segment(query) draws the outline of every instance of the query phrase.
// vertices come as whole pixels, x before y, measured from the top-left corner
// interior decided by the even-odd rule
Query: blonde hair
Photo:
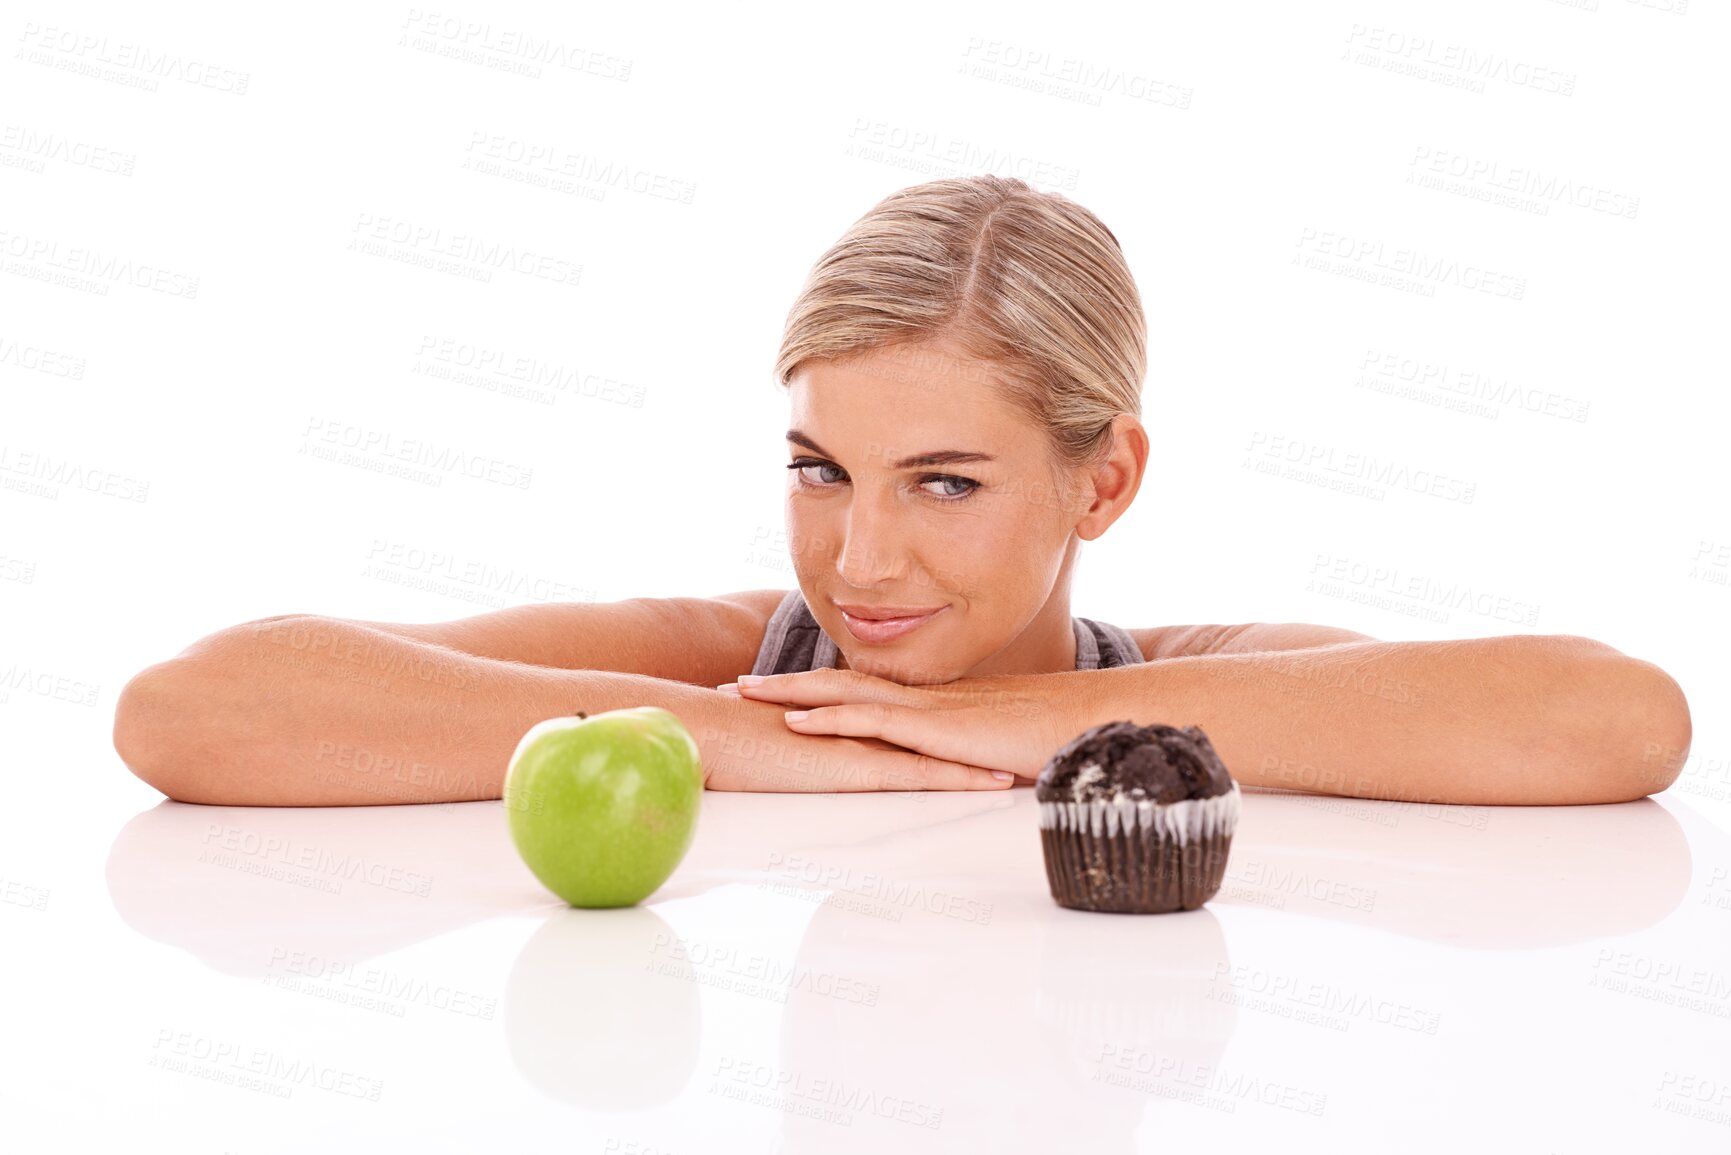
[[[853,354],[911,348],[932,339],[948,338],[984,365],[977,367],[1027,419],[1049,431],[1052,463],[1071,468],[1095,464],[1110,450],[1110,421],[1121,412],[1140,416],[1140,391],[1146,368],[1146,323],[1134,280],[1114,234],[1089,210],[1057,193],[1037,191],[1019,179],[987,175],[929,181],[890,194],[861,217],[814,265],[788,314],[775,369],[776,384],[785,387],[799,364],[814,357],[845,361]]]

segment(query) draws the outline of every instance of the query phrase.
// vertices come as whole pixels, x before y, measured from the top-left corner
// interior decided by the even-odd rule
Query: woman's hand
[[[707,790],[793,792],[830,792],[1007,789],[1015,784],[1012,776],[996,777],[993,768],[907,749],[884,740],[795,732],[784,722],[781,709],[770,703],[751,701],[732,694],[689,686],[690,692],[670,706],[699,744]]]
[[[754,681],[749,675],[717,689],[736,693],[749,702],[784,703],[806,712],[805,718],[785,717],[788,733],[879,739],[927,756],[1034,778],[1052,753],[1086,726],[1073,716],[1066,699],[1076,683],[1060,684],[1065,675],[1011,675],[959,679],[943,684],[910,686],[856,671],[830,668],[764,676]]]

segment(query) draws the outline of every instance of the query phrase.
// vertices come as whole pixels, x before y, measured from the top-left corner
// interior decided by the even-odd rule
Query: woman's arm
[[[547,717],[663,701],[681,684],[609,671],[556,669],[491,659],[353,624],[314,617],[289,616],[233,627],[200,642],[182,655],[143,670],[124,686],[115,708],[115,749],[134,774],[175,800],[220,805],[312,806],[417,803],[498,799],[510,754],[528,727]]]
[[[342,620],[289,616],[229,628],[136,675],[121,691],[112,734],[116,750],[134,774],[175,800],[218,805],[313,806],[449,802],[499,798],[511,754],[527,728],[544,718],[653,704],[679,716],[700,747],[706,784],[710,789],[785,792],[1008,788],[987,769],[922,756],[872,740],[837,742],[788,733],[777,710],[687,683],[629,672],[554,668],[489,658]]]
[[[1328,641],[1305,649],[1195,654],[1106,669],[957,679],[944,684],[909,686],[851,670],[823,669],[739,680],[738,693],[761,702],[798,706],[784,723],[800,733],[874,737],[914,751],[1034,777],[1054,749],[1090,727],[1113,720],[1202,726],[1237,781],[1250,786],[1413,802],[1550,805],[1628,801],[1662,790],[1676,779],[1692,738],[1689,710],[1679,685],[1659,668],[1582,637],[1525,635],[1453,641]]]
[[[1074,680],[1067,691],[1079,729],[1113,719],[1201,726],[1240,783],[1329,794],[1422,802],[1545,805],[1628,801],[1662,790],[1674,782],[1691,740],[1690,713],[1681,687],[1662,670],[1590,639],[1563,635],[1517,635],[1466,640],[1337,642],[1306,649],[1217,653],[1051,677]]]

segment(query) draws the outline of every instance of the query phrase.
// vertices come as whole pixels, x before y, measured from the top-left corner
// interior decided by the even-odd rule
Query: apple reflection
[[[593,1110],[633,1112],[671,1100],[685,1086],[697,1064],[701,1031],[701,1002],[695,973],[671,926],[652,911],[642,907],[591,910],[568,909],[548,918],[534,933],[513,964],[505,989],[503,1018],[512,1062],[525,1080],[551,1098]]]

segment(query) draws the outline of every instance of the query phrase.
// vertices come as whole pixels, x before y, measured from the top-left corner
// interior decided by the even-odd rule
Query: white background
[[[431,622],[530,601],[693,595],[795,585],[781,528],[787,401],[769,375],[785,313],[812,261],[871,204],[908,183],[987,170],[1021,177],[1085,203],[1119,236],[1140,286],[1151,332],[1143,415],[1157,449],[1135,507],[1083,555],[1072,612],[1134,627],[1186,622],[1310,621],[1402,640],[1527,632],[1589,635],[1666,668],[1689,694],[1695,742],[1672,798],[1731,830],[1731,738],[1725,728],[1731,532],[1725,499],[1724,9],[1711,3],[1523,0],[1449,5],[880,5],[830,15],[810,6],[310,5],[253,11],[218,5],[25,4],[7,9],[0,80],[0,717],[9,799],[0,878],[48,890],[61,918],[98,917],[108,902],[98,867],[118,827],[159,800],[112,753],[114,696],[132,673],[233,622],[287,612]],[[575,283],[459,259],[459,274],[412,263],[459,238],[530,254]],[[417,444],[474,466],[408,478],[385,471]],[[462,369],[482,354],[556,378],[524,397],[508,372]],[[1365,461],[1396,476],[1370,496],[1329,488]],[[526,38],[560,44],[564,60],[519,73]],[[1415,255],[1429,271],[1393,287],[1375,279]],[[313,452],[364,437],[374,447],[338,461]],[[374,227],[424,239],[366,251]]]

